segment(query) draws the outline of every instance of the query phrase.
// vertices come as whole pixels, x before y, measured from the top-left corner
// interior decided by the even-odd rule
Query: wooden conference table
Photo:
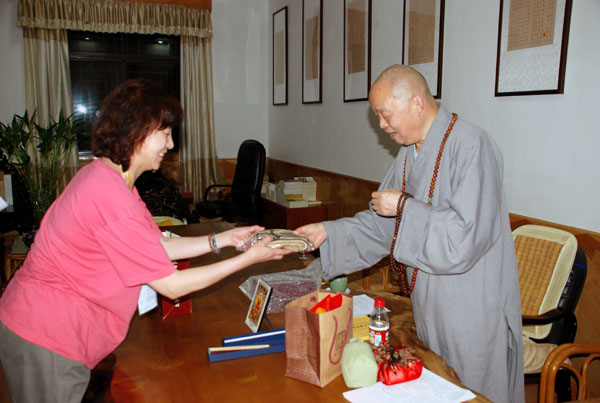
[[[262,263],[243,270],[208,288],[192,295],[192,313],[163,320],[158,312],[134,317],[127,338],[115,352],[116,360],[111,387],[111,395],[115,402],[268,402],[275,401],[298,402],[325,402],[346,401],[341,394],[348,390],[341,375],[324,388],[319,387],[285,376],[286,357],[284,352],[210,363],[207,357],[207,348],[221,345],[221,338],[251,333],[244,323],[250,301],[237,287],[250,276],[262,273],[300,269],[311,260],[300,260],[296,254],[285,256],[283,261]],[[409,299],[388,294],[381,294],[392,312],[391,321],[392,325],[391,342],[395,344],[402,342],[414,348],[423,361],[425,367],[446,379],[462,386],[453,371],[442,358],[432,352],[416,338]],[[181,235],[202,235],[231,228],[230,224],[217,222],[167,228]],[[228,248],[218,255],[207,255],[192,260],[191,265],[206,264],[235,255],[235,250]],[[284,327],[284,312],[268,315],[274,329]],[[471,402],[489,402],[483,396],[479,396]],[[261,330],[270,330],[271,326],[263,320]]]

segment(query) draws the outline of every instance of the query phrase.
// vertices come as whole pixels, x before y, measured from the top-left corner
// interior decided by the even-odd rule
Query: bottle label
[[[370,327],[369,332],[369,341],[372,345],[376,347],[382,342],[388,343],[389,341],[389,327],[381,328],[376,328]]]

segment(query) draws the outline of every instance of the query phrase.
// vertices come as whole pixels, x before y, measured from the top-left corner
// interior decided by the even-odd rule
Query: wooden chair
[[[590,366],[594,360],[600,361],[600,344],[587,344],[570,343],[557,346],[546,359],[542,368],[540,383],[538,403],[554,403],[555,399],[554,393],[557,374],[559,369],[563,369],[569,371],[575,378],[577,382],[577,400],[590,399],[588,387],[588,377]],[[579,357],[583,357],[583,361],[579,368],[574,365],[572,359]]]

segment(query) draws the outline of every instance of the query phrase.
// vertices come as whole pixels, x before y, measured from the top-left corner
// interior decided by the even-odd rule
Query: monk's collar
[[[437,153],[441,141],[452,118],[451,114],[443,105],[439,105],[438,111],[431,125],[424,141],[420,148],[419,155],[421,158],[424,153],[429,154],[430,152]]]

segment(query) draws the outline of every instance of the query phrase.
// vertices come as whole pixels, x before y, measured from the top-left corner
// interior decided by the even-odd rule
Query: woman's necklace
[[[390,266],[393,272],[400,277],[400,285],[402,290],[405,295],[410,296],[414,289],[418,272],[418,268],[414,268],[410,286],[407,285],[406,266],[396,261],[393,255],[398,232],[404,207],[406,200],[412,196],[405,192],[406,184],[406,172],[407,156],[405,156],[402,184],[402,194],[398,201],[397,211],[394,234],[391,246],[390,257]],[[428,205],[431,206],[439,168],[445,145],[449,135],[457,119],[457,114],[453,113],[453,116],[441,143],[436,160],[428,196]]]
[[[133,183],[131,179],[131,177],[129,171],[124,171],[126,172],[123,172],[122,176],[127,183],[128,187],[132,190],[133,190]]]

